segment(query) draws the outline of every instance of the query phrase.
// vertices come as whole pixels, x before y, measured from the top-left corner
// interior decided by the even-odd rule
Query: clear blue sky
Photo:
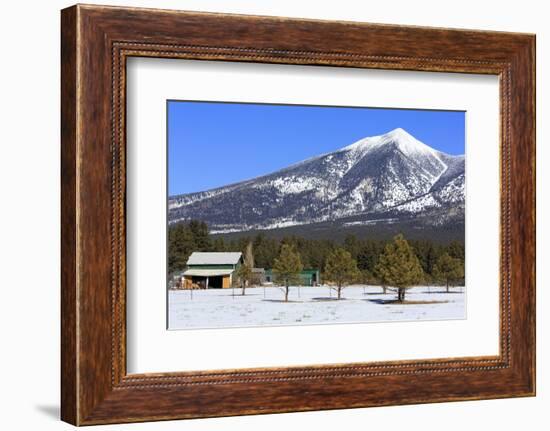
[[[168,178],[169,195],[173,195],[206,190],[266,174],[311,157],[338,149],[365,137],[383,134],[399,126],[429,146],[449,154],[464,154],[465,142],[465,113],[461,111],[441,111],[284,105],[173,101],[168,101]]]

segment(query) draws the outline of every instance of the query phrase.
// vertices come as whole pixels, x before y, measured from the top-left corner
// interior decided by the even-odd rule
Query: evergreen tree
[[[439,280],[443,281],[446,285],[446,290],[448,294],[449,288],[452,283],[464,278],[464,267],[460,258],[451,257],[448,253],[444,253],[437,261],[434,267],[434,276]]]
[[[367,270],[374,274],[376,265],[378,261],[379,256],[382,252],[385,244],[381,241],[367,240],[362,243],[357,256],[357,262],[359,270]]]
[[[247,284],[251,282],[253,274],[252,269],[252,268],[246,261],[236,270],[236,275],[239,281],[241,288],[241,295],[245,295],[245,289]]]
[[[452,257],[460,260],[463,262],[465,258],[465,249],[464,244],[458,241],[452,241],[447,247],[447,253]]]
[[[426,260],[426,266],[425,270],[428,274],[433,275],[433,269],[437,259],[437,253],[436,249],[433,244],[433,243],[430,242],[427,249],[425,262]]]
[[[205,222],[197,220],[191,220],[188,225],[194,239],[197,249],[193,251],[210,251],[212,246],[207,224]]]
[[[279,242],[275,239],[266,237],[266,235],[262,233],[255,235],[253,242],[253,246],[255,265],[262,268],[272,268],[274,263],[275,258],[278,256],[279,246]]]
[[[169,226],[168,231],[168,270],[169,274],[179,271],[185,268],[188,258],[193,251],[212,251],[212,240],[209,234],[207,224],[197,220],[192,220],[188,223],[179,223]],[[223,238],[216,239],[216,246],[223,244]]]
[[[385,267],[380,260],[379,260],[374,269],[374,275],[379,282],[380,282],[382,289],[382,293],[385,294],[387,293],[387,287],[386,283],[385,274],[386,269]]]
[[[169,274],[173,274],[175,272],[183,270],[186,266],[187,260],[192,252],[196,250],[197,247],[192,233],[186,224],[182,223],[179,223],[169,227],[168,234],[168,270]]]
[[[207,223],[197,220],[179,223],[168,226],[168,271],[170,275],[185,268],[188,257],[193,251],[240,251],[245,255],[252,254],[250,267],[272,268],[284,245],[290,246],[299,256],[303,267],[322,269],[324,274],[329,256],[338,248],[342,248],[349,252],[358,269],[363,274],[361,281],[370,284],[381,284],[385,290],[386,283],[379,270],[385,266],[379,264],[379,259],[384,254],[387,242],[368,238],[361,238],[353,234],[348,234],[342,242],[331,239],[310,239],[294,235],[290,235],[280,239],[261,233],[251,236],[247,235],[226,237],[218,235],[214,236],[209,235]],[[464,267],[464,243],[458,240],[444,245],[428,240],[409,241],[409,246],[414,252],[422,268],[426,281],[443,280],[440,267],[436,278],[435,267],[440,257],[447,253],[450,257],[458,260]],[[463,276],[449,281],[449,285],[460,280]]]
[[[332,252],[330,253],[327,259],[325,267],[325,274],[326,280],[336,283],[337,299],[341,299],[341,293],[344,287],[358,278],[360,273],[357,267],[357,262],[352,257],[351,253],[341,248],[337,248]]]
[[[375,275],[371,272],[368,270],[360,270],[360,281],[362,284],[369,285],[375,285],[379,283],[379,281]]]
[[[296,250],[300,255],[302,263],[304,267],[311,267],[310,253],[311,251],[311,241],[300,237],[294,239]]]
[[[273,269],[277,282],[283,285],[285,293],[285,302],[288,302],[289,288],[292,283],[300,281],[299,276],[303,268],[300,256],[291,245],[283,244],[281,250],[279,257],[275,259]]]
[[[328,256],[336,246],[333,240],[311,240],[309,243],[309,248],[310,248],[308,252],[309,256],[309,266],[313,268],[324,268],[326,264],[326,260]]]
[[[420,240],[416,241],[411,241],[410,244],[412,246],[425,274],[427,281],[431,281],[433,269],[436,260],[438,255],[435,244],[428,240]]]
[[[344,240],[344,244],[343,245],[345,250],[349,252],[352,258],[356,260],[360,251],[361,247],[360,241],[358,240],[356,236],[352,234],[348,234],[345,238]]]
[[[226,247],[225,241],[223,237],[216,237],[212,242],[212,250],[216,252],[224,252],[229,250]]]
[[[384,286],[392,286],[398,288],[398,302],[404,302],[406,289],[411,287],[421,282],[423,278],[423,271],[418,259],[412,248],[402,234],[400,234],[394,237],[393,241],[387,244],[383,252],[380,256],[377,268],[377,273],[381,280]]]

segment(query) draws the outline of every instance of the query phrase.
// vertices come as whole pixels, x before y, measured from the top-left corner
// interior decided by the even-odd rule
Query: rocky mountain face
[[[267,175],[230,185],[206,191],[169,197],[168,214],[169,223],[197,219],[207,222],[213,233],[222,233],[272,229],[301,225],[330,222],[346,226],[366,224],[391,223],[402,220],[418,219],[418,224],[431,225],[441,225],[464,221],[465,185],[465,156],[454,156],[437,151],[416,139],[404,130],[399,128],[383,135],[365,138],[336,151],[312,158]]]

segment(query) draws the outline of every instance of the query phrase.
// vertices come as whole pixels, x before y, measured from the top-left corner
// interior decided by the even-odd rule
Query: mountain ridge
[[[169,197],[168,214],[169,224],[195,218],[207,222],[214,233],[232,232],[267,229],[337,220],[352,216],[363,216],[365,221],[386,214],[409,218],[428,210],[441,212],[434,224],[458,219],[464,215],[464,180],[465,168],[464,157],[447,154],[432,148],[417,139],[400,127],[382,135],[363,138],[345,147],[298,162],[274,172],[228,185],[204,191]]]

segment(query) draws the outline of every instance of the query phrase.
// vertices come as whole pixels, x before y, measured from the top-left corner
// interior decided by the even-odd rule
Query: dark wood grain
[[[76,425],[326,409],[535,395],[535,196],[534,87],[535,39],[534,35],[260,17],[93,6],[75,6],[62,11],[62,419]],[[321,366],[126,375],[125,325],[126,289],[125,246],[126,142],[125,138],[126,58],[136,56],[390,69],[495,74],[501,78],[501,211],[500,354],[495,357],[447,358],[417,361],[347,364]]]
[[[77,407],[78,403],[77,388],[77,305],[76,292],[77,288],[76,275],[77,271],[76,266],[76,215],[77,211],[76,196],[76,104],[76,64],[77,60],[76,43],[76,8],[67,9],[62,15],[61,26],[61,205],[61,253],[62,257],[61,276],[61,312],[62,316],[61,325],[61,417],[66,421],[73,423],[78,423]]]

